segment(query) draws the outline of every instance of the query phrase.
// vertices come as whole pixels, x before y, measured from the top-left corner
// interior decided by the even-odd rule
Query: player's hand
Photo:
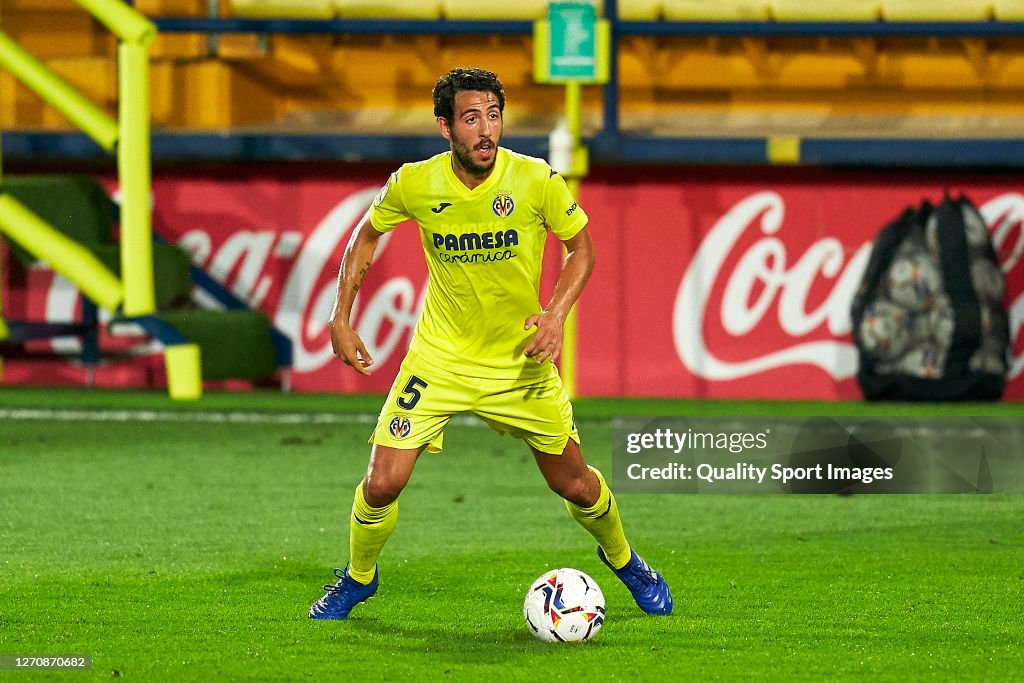
[[[371,374],[369,368],[373,365],[374,361],[359,336],[349,324],[332,321],[329,325],[333,352],[338,358],[361,374],[367,376]]]
[[[532,315],[526,319],[524,329],[537,328],[536,333],[524,352],[526,356],[534,358],[538,365],[549,359],[553,362],[558,358],[562,347],[564,320],[551,311],[545,311],[539,314]]]

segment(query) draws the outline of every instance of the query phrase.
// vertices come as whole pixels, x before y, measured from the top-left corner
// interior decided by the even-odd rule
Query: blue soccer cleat
[[[673,599],[667,583],[661,575],[650,567],[635,551],[631,550],[631,557],[627,564],[620,569],[615,569],[608,560],[600,545],[597,550],[599,557],[626,586],[632,595],[637,604],[644,613],[655,615],[670,615],[673,608]]]
[[[346,619],[351,611],[357,604],[364,602],[376,594],[379,584],[379,571],[375,568],[373,579],[369,584],[363,584],[350,577],[347,566],[344,571],[336,568],[333,573],[340,579],[335,585],[329,584],[325,585],[326,594],[314,603],[309,610],[309,618],[321,620],[341,620]]]

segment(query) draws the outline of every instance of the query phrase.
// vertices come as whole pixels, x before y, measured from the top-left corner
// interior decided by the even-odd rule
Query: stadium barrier
[[[836,163],[837,156],[827,156],[830,141],[806,140],[791,135],[766,139],[691,140],[678,141],[607,136],[608,126],[594,141],[595,160],[613,162],[645,160],[668,163],[700,159],[706,163]],[[752,35],[758,36],[849,35],[885,36],[890,35],[1018,35],[1022,28],[1005,22],[876,22],[753,21],[741,22],[710,22],[662,21],[658,14],[655,21],[618,22],[618,29],[621,36]],[[166,149],[194,146],[198,158],[211,158],[227,149],[242,150],[219,158],[263,159],[351,158],[353,146],[360,145],[360,136],[347,136],[335,146],[323,145],[324,136],[291,136],[287,142],[264,135],[235,137],[214,153],[208,146],[222,136],[204,136],[185,141],[180,136],[168,141]],[[424,21],[396,19],[382,24],[366,21],[337,19],[326,21],[290,22],[271,20],[261,23],[230,19],[200,20],[207,23],[178,24],[180,30],[193,30],[187,27],[209,26],[211,31],[227,32],[260,29],[316,33],[336,29],[358,33],[392,31],[399,35],[451,34],[480,32],[480,22],[441,20]],[[913,146],[922,150],[916,162],[931,166],[947,163],[1012,166],[1021,164],[1020,140],[987,140],[980,147],[960,140],[913,140]],[[893,149],[901,146],[890,141],[845,141],[845,154],[861,163],[876,165],[892,162]],[[384,151],[377,150],[383,138],[374,135],[366,145],[367,158],[392,160],[418,154],[423,142],[419,139],[384,138]],[[629,387],[626,391],[665,390],[665,382],[681,381],[688,391],[701,391],[702,369],[689,367],[682,376],[675,370],[672,379],[648,381],[644,387]],[[510,21],[486,24],[514,36],[526,23]],[[821,391],[825,383],[796,383],[795,391]],[[714,391],[728,392],[726,380],[716,380]],[[669,357],[662,349],[649,357],[664,362]],[[540,156],[544,154],[543,140],[531,140]],[[648,366],[646,378],[656,377],[657,368]],[[618,126],[610,126],[613,135],[618,133]],[[522,150],[513,139],[509,145]],[[815,148],[826,152],[810,153]],[[690,151],[680,156],[680,149]],[[707,156],[708,149],[717,151]]]
[[[1,340],[7,355],[34,358],[27,347],[30,342],[68,336],[82,339],[78,356],[86,374],[85,383],[93,384],[97,365],[101,359],[100,341],[106,345],[114,336],[135,334],[137,329],[164,345],[165,370],[171,396],[181,399],[195,399],[201,394],[201,380],[242,379],[255,382],[273,379],[280,372],[282,385],[287,388],[291,354],[290,342],[273,327],[266,315],[245,305],[206,273],[193,266],[186,251],[161,241],[152,246],[155,313],[144,316],[127,316],[119,313],[121,248],[114,235],[115,211],[106,191],[94,178],[86,176],[47,175],[39,176],[6,176],[0,202],[0,214],[9,202],[23,208],[23,215],[10,234],[11,271],[19,269],[14,280],[26,283],[35,264],[42,260],[70,278],[82,295],[80,314],[77,305],[60,316],[19,305],[11,306],[8,334]],[[216,302],[218,310],[199,310],[191,304],[194,287]],[[104,328],[94,302],[113,313]],[[10,288],[9,296],[15,297],[23,286]],[[70,268],[56,267],[67,262]]]
[[[617,0],[617,19],[632,21],[666,20],[671,21],[874,21],[880,19],[888,21],[985,21],[994,17],[1002,19],[1020,15],[1020,6],[1012,0],[822,0],[812,3],[801,0],[731,0],[727,2],[708,2],[704,0]],[[322,19],[336,17],[382,19],[422,19],[533,20],[542,18],[547,12],[548,0],[524,0],[514,3],[483,3],[472,0],[397,0],[389,3],[379,0],[231,0],[227,3],[229,15],[241,17],[306,18]],[[594,3],[600,12],[606,4],[599,0]]]
[[[1006,276],[1006,298],[1015,345],[1005,400],[1024,401],[1024,203],[1019,174],[962,172],[836,170],[832,169],[699,168],[649,167],[595,167],[580,190],[580,203],[589,216],[599,263],[578,305],[577,391],[580,396],[857,400],[857,353],[851,338],[850,306],[877,231],[912,202],[941,199],[943,186],[972,198],[984,215]],[[416,321],[427,278],[419,232],[414,225],[401,226],[382,248],[361,289],[354,323],[376,361],[372,377],[360,377],[335,360],[326,324],[336,287],[338,264],[352,230],[393,168],[380,164],[289,165],[269,164],[182,168],[156,176],[154,190],[160,230],[241,298],[254,302],[294,344],[293,387],[298,392],[384,393],[390,386]],[[54,315],[76,307],[53,279],[40,272],[27,289],[8,293],[9,309],[43,314],[48,300]],[[9,383],[39,384],[46,376],[77,377],[81,370],[58,363],[21,364],[10,361],[7,373]],[[147,365],[141,360],[104,366],[99,381],[105,386],[148,386]],[[541,292],[549,292],[562,257],[561,246],[552,240],[544,264]]]
[[[81,322],[4,321],[0,329],[0,342],[19,348],[35,340],[70,335],[82,338],[81,358],[88,369],[90,382],[99,354],[97,305],[138,325],[166,345],[164,359],[169,389],[173,398],[194,399],[201,395],[202,380],[235,377],[258,379],[275,374],[279,365],[290,365],[290,346],[274,336],[266,315],[239,307],[220,316],[217,312],[164,313],[164,318],[153,317],[157,307],[190,296],[192,287],[188,257],[178,249],[161,244],[154,249],[151,226],[151,204],[148,45],[157,30],[146,18],[117,0],[78,0],[79,4],[114,33],[118,39],[118,120],[112,118],[0,31],[0,64],[83,130],[106,151],[117,154],[120,203],[120,238],[114,242],[109,196],[93,179],[61,176],[0,178],[0,229],[12,242],[12,251],[27,263],[42,261],[73,283],[84,293]],[[221,351],[223,345],[209,340],[225,335],[237,337],[228,354]],[[207,346],[205,369],[200,359],[200,346]]]
[[[119,302],[128,315],[144,315],[153,311],[153,279],[151,266],[150,183],[148,65],[146,46],[156,32],[155,26],[135,11],[116,0],[80,0],[80,4],[118,37],[119,91],[119,110],[116,122],[0,31],[0,64],[91,136],[105,150],[116,153],[122,188],[123,215],[122,244],[123,301]],[[23,218],[23,212],[7,213],[9,221]],[[53,265],[66,270],[73,270],[73,264],[61,262]]]

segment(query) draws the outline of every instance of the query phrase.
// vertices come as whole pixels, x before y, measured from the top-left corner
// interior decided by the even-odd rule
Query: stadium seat
[[[814,2],[808,2],[804,0],[771,0],[771,9],[773,17],[781,21],[874,21],[880,17],[882,0],[818,0]]]
[[[135,9],[148,17],[157,17],[166,16],[170,17],[187,16],[205,16],[208,12],[206,0],[136,0],[133,4]]]
[[[29,10],[34,11],[57,11],[70,10],[81,11],[81,9],[74,0],[5,0],[3,4],[3,12],[9,12]]]
[[[630,21],[650,21],[660,19],[663,12],[663,0],[620,0],[618,4],[618,14],[620,19]]]
[[[499,4],[484,3],[477,0],[444,0],[443,13],[448,19],[467,20],[485,19],[494,20],[534,20],[544,18],[547,13],[548,4],[547,0],[519,0],[515,3]]]
[[[333,0],[333,10],[339,17],[348,18],[389,19],[437,19],[441,18],[443,0]]]
[[[333,17],[334,9],[331,0],[230,0],[229,7],[231,15],[239,17],[271,17],[324,19]]]
[[[992,14],[992,0],[882,0],[882,17],[888,21],[982,21],[990,19]]]
[[[756,21],[767,20],[770,15],[769,0],[733,0],[725,2],[710,2],[706,0],[663,0],[664,15],[666,20],[705,21]]]
[[[996,19],[1003,21],[1024,21],[1024,3],[1020,0],[993,0],[993,11]]]

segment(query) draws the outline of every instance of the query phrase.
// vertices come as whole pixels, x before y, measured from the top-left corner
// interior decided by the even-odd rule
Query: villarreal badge
[[[405,416],[394,416],[389,423],[389,431],[392,436],[398,439],[402,439],[410,434],[412,427],[411,420]]]
[[[502,193],[495,196],[495,197],[492,203],[492,210],[498,217],[505,218],[509,216],[514,211],[515,203],[510,195]]]

